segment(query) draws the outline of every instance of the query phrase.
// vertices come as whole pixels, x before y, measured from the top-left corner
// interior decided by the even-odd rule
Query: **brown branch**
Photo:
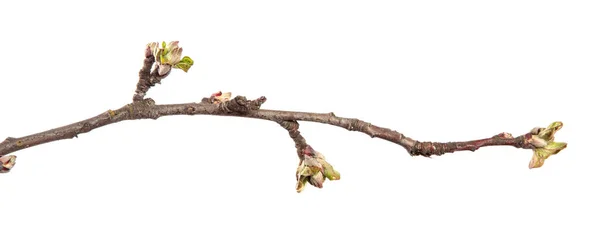
[[[505,133],[484,139],[461,142],[451,142],[443,143],[421,142],[410,138],[396,131],[386,128],[377,126],[358,119],[338,117],[332,113],[314,113],[258,109],[266,100],[265,96],[248,102],[245,97],[238,96],[232,100],[219,104],[195,103],[157,105],[150,98],[128,104],[116,110],[109,110],[94,117],[65,126],[18,138],[8,137],[0,144],[0,157],[13,152],[41,144],[64,139],[74,138],[79,134],[86,133],[94,129],[121,121],[143,119],[156,119],[163,116],[176,115],[207,115],[232,116],[268,120],[280,123],[284,121],[308,121],[322,123],[344,128],[350,131],[358,131],[366,134],[374,138],[380,138],[397,144],[403,147],[413,156],[429,156],[468,150],[474,151],[481,147],[490,146],[510,146],[529,149],[536,148],[527,139],[532,137],[530,133],[514,138]]]
[[[297,152],[298,155],[301,160],[303,159],[303,151],[308,145],[306,141],[302,135],[300,133],[299,128],[299,124],[297,121],[275,120],[275,121],[288,131],[290,138],[294,141]]]
[[[126,120],[149,119],[156,119],[160,117],[174,115],[204,115],[231,116],[269,120],[277,123],[288,131],[289,135],[293,140],[300,160],[296,175],[298,192],[302,191],[307,182],[314,186],[321,188],[325,179],[338,180],[341,176],[325,159],[323,155],[312,148],[299,132],[299,121],[306,121],[322,123],[364,133],[373,138],[380,138],[402,146],[413,156],[423,156],[427,157],[460,151],[475,151],[481,147],[492,146],[508,146],[534,150],[534,155],[529,165],[530,168],[540,167],[549,156],[557,153],[566,147],[566,143],[554,142],[554,133],[562,127],[562,123],[558,122],[553,123],[547,128],[535,128],[528,133],[514,138],[509,133],[501,133],[489,138],[462,142],[420,142],[391,129],[377,126],[358,119],[339,117],[332,113],[316,113],[259,109],[266,99],[264,96],[254,100],[248,100],[242,96],[237,96],[232,99],[230,93],[225,94],[218,92],[198,103],[173,104],[157,105],[151,98],[145,98],[147,91],[152,87],[168,76],[173,67],[187,71],[194,62],[188,57],[184,57],[180,62],[181,49],[175,41],[166,46],[162,48],[169,55],[164,55],[163,51],[157,52],[150,47],[156,47],[158,43],[152,43],[147,46],[143,65],[139,72],[139,80],[133,98],[133,102],[115,110],[109,110],[91,118],[61,127],[18,138],[9,137],[0,143],[0,173],[6,173],[14,166],[16,157],[8,154],[27,148],[54,141],[72,138],[100,127]],[[161,64],[155,63],[157,54],[161,54]]]

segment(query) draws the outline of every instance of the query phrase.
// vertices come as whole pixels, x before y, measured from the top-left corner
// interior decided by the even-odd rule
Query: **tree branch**
[[[514,138],[509,133],[502,133],[488,138],[462,142],[448,142],[444,143],[434,142],[420,142],[391,129],[380,127],[358,119],[339,117],[332,113],[318,113],[257,109],[267,99],[263,97],[252,101],[247,101],[245,97],[239,96],[230,101],[219,104],[193,103],[158,105],[150,97],[141,101],[128,104],[116,110],[109,110],[94,117],[65,126],[18,138],[7,137],[0,145],[0,156],[37,145],[54,141],[76,137],[79,134],[86,133],[94,129],[114,123],[126,120],[149,119],[157,119],[164,116],[175,115],[205,115],[228,116],[251,118],[274,121],[280,124],[284,121],[308,121],[322,123],[344,128],[350,131],[356,131],[364,133],[373,138],[380,138],[402,146],[413,156],[422,156],[441,155],[458,151],[474,151],[482,147],[491,146],[512,146],[516,148],[534,149],[536,147],[531,142],[532,132]],[[303,143],[295,141],[297,145]],[[304,139],[298,134],[299,138]]]
[[[364,133],[373,138],[380,138],[402,146],[410,155],[429,157],[433,155],[441,155],[458,151],[475,151],[481,147],[492,146],[511,146],[516,148],[529,149],[535,151],[529,166],[533,168],[540,167],[549,156],[556,154],[566,147],[566,143],[554,142],[554,135],[562,126],[562,122],[555,122],[546,128],[534,128],[528,133],[515,137],[508,133],[500,133],[489,138],[460,142],[420,142],[393,130],[375,125],[355,118],[338,117],[333,113],[315,113],[260,109],[261,105],[266,101],[266,97],[260,97],[254,100],[248,100],[241,95],[229,100],[230,94],[216,93],[198,103],[171,104],[157,105],[153,99],[144,97],[149,89],[169,75],[172,66],[187,70],[194,63],[189,57],[179,63],[173,56],[182,55],[177,42],[171,42],[168,46],[162,45],[165,52],[154,43],[147,46],[143,66],[139,73],[139,80],[132,102],[114,110],[109,110],[91,118],[53,129],[18,138],[9,137],[0,143],[0,173],[9,171],[14,165],[16,157],[8,154],[27,148],[54,141],[73,138],[79,135],[107,125],[127,120],[150,119],[173,115],[204,115],[227,116],[250,118],[273,121],[277,123],[288,131],[295,144],[300,163],[297,171],[298,191],[302,190],[306,182],[321,189],[325,177],[331,180],[339,180],[339,175],[325,159],[323,155],[313,149],[300,134],[298,121],[306,121],[322,123]],[[178,54],[169,56],[171,50]],[[156,56],[165,56],[157,60]],[[157,63],[152,70],[155,59]]]

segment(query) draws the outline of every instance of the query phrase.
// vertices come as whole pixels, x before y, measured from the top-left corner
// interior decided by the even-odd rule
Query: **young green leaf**
[[[332,165],[331,165],[327,162],[323,160],[322,164],[323,166],[323,170],[325,177],[330,180],[339,180],[340,178],[340,173],[334,169]]]
[[[193,66],[194,62],[190,57],[186,56],[184,56],[178,63],[174,65],[175,68],[183,70],[185,72],[186,72]]]
[[[562,122],[554,122],[547,128],[534,128],[531,133],[534,134],[528,142],[535,146],[534,153],[530,161],[529,165],[529,169],[542,167],[544,163],[550,156],[555,155],[567,147],[567,143],[561,142],[554,142],[554,136],[557,131],[561,129],[563,125]]]

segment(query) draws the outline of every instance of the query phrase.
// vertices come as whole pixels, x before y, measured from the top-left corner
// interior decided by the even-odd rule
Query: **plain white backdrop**
[[[327,182],[322,190],[308,186],[300,195],[294,191],[297,160],[294,145],[284,129],[269,121],[211,116],[182,116],[117,123],[80,135],[78,139],[59,141],[15,152],[17,164],[11,172],[0,176],[0,231],[350,231],[598,231],[599,197],[597,83],[600,72],[600,9],[595,1],[517,1],[95,1],[4,1],[0,10],[0,137],[19,137],[79,121],[128,103],[133,95],[147,42],[176,40],[196,62],[188,74],[178,70],[148,93],[159,104],[193,102],[220,90],[253,98],[263,95],[269,99],[262,108],[319,112],[335,112],[338,116],[359,118],[398,131],[418,140],[455,141],[485,138],[505,131],[517,136],[537,126],[544,127],[554,121],[563,121],[565,127],[556,134],[556,140],[569,142],[568,148],[547,160],[542,169],[527,169],[533,151],[504,147],[483,148],[476,152],[459,152],[429,159],[409,156],[402,147],[355,132],[316,123],[301,123],[301,131],[307,141],[341,172],[341,181]]]

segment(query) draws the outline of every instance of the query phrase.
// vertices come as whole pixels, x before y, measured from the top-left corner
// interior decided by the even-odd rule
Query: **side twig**
[[[170,70],[161,76],[159,73],[159,64],[156,64],[152,70],[152,66],[154,63],[156,58],[153,54],[153,52],[150,46],[146,46],[145,57],[143,65],[139,72],[139,80],[136,86],[137,86],[133,97],[133,101],[139,101],[143,100],[145,96],[149,89],[157,84],[160,84],[162,79],[166,78],[170,74]]]

